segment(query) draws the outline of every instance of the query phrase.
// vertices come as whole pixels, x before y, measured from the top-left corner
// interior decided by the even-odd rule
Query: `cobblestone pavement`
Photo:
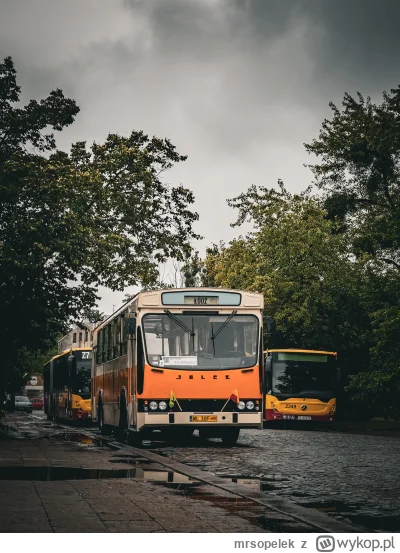
[[[35,416],[13,414],[6,421],[19,432],[0,435],[0,532],[234,532],[313,532],[313,528],[292,518],[229,493],[190,479],[135,455],[113,451],[100,440],[93,440],[82,435],[77,429],[69,431]]]
[[[237,447],[231,449],[223,447],[219,441],[200,442],[196,436],[184,446],[169,445],[165,442],[153,442],[150,448],[156,453],[269,493],[308,507],[317,508],[336,518],[351,521],[358,526],[377,531],[400,531],[400,437],[347,434],[318,431],[268,429],[242,431]],[[197,531],[217,531],[211,520],[217,520],[221,532],[230,531],[255,531],[252,525],[258,524],[257,531],[311,531],[295,521],[221,491],[202,485],[176,485],[172,482],[161,488],[153,484],[144,492],[146,484],[142,481],[135,482],[131,478],[122,484],[120,480],[76,481],[68,483],[69,492],[85,499],[85,490],[79,492],[80,486],[111,494],[103,496],[107,505],[121,495],[121,485],[124,490],[124,501],[137,503],[135,493],[151,495],[152,504],[164,515],[163,507],[168,496],[168,505],[175,506],[175,501],[184,506],[185,518],[189,512],[193,527],[204,528]],[[34,451],[37,464],[60,464],[63,459],[59,454],[68,452],[68,466],[126,468],[126,461],[118,464],[118,454],[112,454],[109,449],[71,442],[61,443],[39,439],[45,432],[54,433],[58,427],[44,420],[42,414],[29,415],[13,415],[20,436],[25,438],[24,452],[20,451],[10,459],[13,463],[20,459],[22,464],[33,464],[29,457],[29,451]],[[170,531],[181,526],[175,522],[169,530],[164,523],[166,519],[162,515],[157,521],[156,531]],[[135,462],[136,467],[161,471],[171,479],[166,469],[159,466],[155,469],[145,460]],[[36,497],[45,486],[51,487],[60,483],[40,482],[33,485]],[[0,454],[0,467],[11,461]],[[223,507],[224,518],[220,512],[214,518],[213,509]],[[146,521],[153,524],[152,513],[146,511]],[[103,528],[109,521],[98,513]],[[129,524],[132,529],[138,526],[138,521],[130,520]],[[0,480],[0,492],[4,493],[5,483]],[[49,520],[50,527],[58,528]],[[29,487],[27,482],[17,484]]]
[[[246,481],[248,485],[264,490],[308,507],[318,508],[333,516],[346,518],[358,525],[377,531],[400,531],[400,438],[395,437],[347,434],[319,431],[266,429],[242,431],[236,448],[226,449],[217,441],[210,441],[205,448],[194,439],[187,447],[167,447],[161,442],[156,451],[161,454],[219,475]]]

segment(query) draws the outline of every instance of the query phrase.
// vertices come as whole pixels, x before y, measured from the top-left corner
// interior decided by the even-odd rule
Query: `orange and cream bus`
[[[91,420],[92,413],[91,402],[91,380],[92,348],[72,348],[54,357],[44,366],[43,375],[44,411],[48,419],[64,419],[73,421],[86,420]]]
[[[219,437],[227,445],[235,445],[241,428],[262,428],[262,389],[263,371],[262,325],[263,295],[252,292],[220,289],[188,288],[140,292],[94,330],[92,377],[92,416],[103,432],[109,426],[135,444],[154,430],[165,430],[177,439],[183,438],[197,429],[202,437]]]
[[[337,354],[333,352],[295,349],[272,349],[265,352],[265,388],[266,392],[264,408],[264,420],[267,424],[275,421],[286,420],[317,421],[333,422],[336,410],[336,398],[340,373],[337,367]]]

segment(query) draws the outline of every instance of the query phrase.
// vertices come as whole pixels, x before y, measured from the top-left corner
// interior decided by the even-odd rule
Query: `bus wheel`
[[[239,435],[240,429],[238,428],[228,428],[223,431],[223,432],[221,436],[222,443],[228,447],[230,447],[234,446],[237,442]]]
[[[128,431],[127,434],[127,439],[128,445],[135,447],[140,447],[142,444],[143,437],[141,432],[139,431]]]
[[[176,445],[180,445],[190,441],[193,436],[194,429],[190,428],[183,427],[179,428],[172,428],[167,430],[169,430],[166,434],[166,440],[170,443]]]
[[[199,440],[203,445],[211,437],[209,432],[207,432],[207,429],[202,429],[202,428],[198,430],[198,434]]]

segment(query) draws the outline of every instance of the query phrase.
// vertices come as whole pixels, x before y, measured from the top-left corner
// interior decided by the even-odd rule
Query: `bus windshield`
[[[83,399],[90,399],[91,395],[91,364],[92,352],[90,351],[87,352],[83,351],[76,351],[75,356],[77,360],[77,370],[75,382],[72,391],[78,395]]]
[[[272,382],[272,393],[281,399],[292,397],[300,397],[320,399],[324,401],[334,397],[335,369],[335,359],[333,355],[290,353],[273,353],[273,359]]]
[[[162,314],[146,314],[143,319],[143,326],[147,358],[150,365],[158,367],[189,369],[223,369],[251,367],[257,363],[258,339],[258,318],[252,315],[239,315],[234,312],[230,314],[183,314],[166,312]]]

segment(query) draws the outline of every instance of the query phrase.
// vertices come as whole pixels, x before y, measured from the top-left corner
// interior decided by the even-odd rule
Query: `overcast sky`
[[[75,140],[103,141],[109,131],[127,135],[134,129],[142,129],[147,133],[169,138],[189,159],[168,174],[167,181],[175,185],[181,183],[194,191],[200,219],[195,230],[205,238],[196,247],[203,253],[207,245],[234,237],[240,232],[229,227],[236,215],[226,204],[226,198],[234,197],[254,184],[272,187],[281,177],[290,191],[301,190],[310,183],[311,174],[303,165],[308,159],[303,144],[318,135],[322,120],[330,114],[328,102],[340,103],[344,92],[354,93],[358,90],[379,100],[382,90],[393,88],[400,83],[400,41],[398,34],[400,3],[396,0],[59,0],[2,0],[0,4],[0,57],[13,56],[24,99],[43,97],[58,86],[82,108],[76,122],[59,136],[57,145],[65,150]],[[107,313],[120,303],[123,295],[101,289],[101,309]]]

